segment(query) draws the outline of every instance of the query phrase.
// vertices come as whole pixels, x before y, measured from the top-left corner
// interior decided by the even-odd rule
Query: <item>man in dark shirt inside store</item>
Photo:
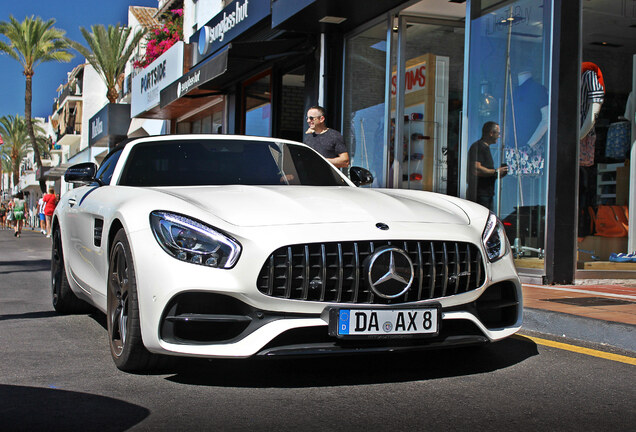
[[[500,131],[500,126],[495,122],[489,121],[483,125],[481,138],[470,146],[468,157],[468,180],[467,199],[479,203],[493,211],[493,206],[494,188],[496,179],[501,178],[508,173],[508,167],[504,165],[495,169],[493,159],[489,147],[499,139]]]
[[[325,118],[325,109],[319,106],[313,106],[308,110],[306,119],[309,126],[303,138],[304,143],[318,152],[336,167],[341,168],[349,166],[349,156],[342,135],[336,130],[326,127]]]

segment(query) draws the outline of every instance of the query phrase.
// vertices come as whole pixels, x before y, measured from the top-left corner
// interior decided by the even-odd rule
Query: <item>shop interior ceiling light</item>
[[[339,24],[345,21],[348,18],[343,17],[329,16],[325,16],[318,21],[322,23],[335,24]]]

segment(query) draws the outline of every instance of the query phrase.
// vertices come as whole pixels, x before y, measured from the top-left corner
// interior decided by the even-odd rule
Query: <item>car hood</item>
[[[231,185],[223,186],[157,188],[162,192],[194,205],[233,225],[250,227],[301,224],[310,224],[352,222],[409,222],[418,223],[469,224],[470,220],[465,212],[439,194],[414,191],[386,189],[368,189],[349,187],[277,186],[255,186]]]

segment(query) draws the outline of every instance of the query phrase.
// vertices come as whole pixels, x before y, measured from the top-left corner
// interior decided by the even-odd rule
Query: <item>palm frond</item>
[[[87,46],[82,45],[77,42],[70,42],[72,47],[87,59],[103,80],[107,87],[107,96],[110,102],[114,102],[112,94],[116,92],[117,81],[120,75],[124,72],[126,65],[138,43],[145,34],[145,30],[139,30],[131,36],[132,29],[127,27],[109,25],[108,28],[101,24],[91,26],[91,32],[80,26],[80,31],[85,39]]]

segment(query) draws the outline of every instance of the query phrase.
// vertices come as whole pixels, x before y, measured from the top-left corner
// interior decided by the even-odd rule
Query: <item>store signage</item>
[[[201,75],[201,71],[199,70],[182,82],[180,81],[177,85],[177,97],[181,97],[183,94],[187,93],[190,89],[199,84]]]
[[[221,21],[213,27],[205,25],[199,35],[199,43],[198,47],[200,55],[204,55],[215,41],[223,42],[225,34],[230,31],[248,17],[248,8],[249,2],[248,0],[244,0],[244,3],[236,2],[235,6],[235,10],[228,15],[226,11],[223,12],[223,17]]]
[[[110,103],[105,106],[97,113],[89,119],[89,146],[108,146],[108,136],[126,137],[127,132],[130,124],[130,105],[126,104],[114,104]]]
[[[266,17],[270,15],[270,0],[234,0],[221,12],[213,18],[189,39],[191,43],[197,43],[197,49],[194,53],[193,57],[193,65],[197,64],[203,59],[217,51],[229,42]]]
[[[227,71],[228,63],[228,57],[229,47],[226,47],[204,62],[195,69],[191,70],[179,79],[160,91],[160,107],[163,108],[171,103],[215,78],[221,75]]]
[[[134,117],[153,108],[159,104],[160,100],[160,91],[183,75],[183,62],[185,46],[184,41],[179,41],[173,46],[135,76],[132,82],[131,105],[131,115]]]
[[[426,62],[424,62],[407,68],[405,75],[405,94],[411,93],[417,91],[426,89]],[[391,94],[396,96],[397,90],[397,74],[393,74],[391,81]]]
[[[91,140],[93,140],[99,135],[103,133],[103,122],[101,118],[98,117],[93,119],[90,123],[90,136]]]

